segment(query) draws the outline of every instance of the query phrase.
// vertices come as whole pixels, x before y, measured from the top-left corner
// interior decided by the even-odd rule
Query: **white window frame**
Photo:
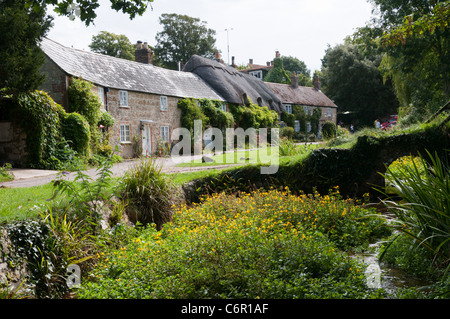
[[[225,103],[221,103],[220,108],[222,111],[226,112],[227,110],[227,105]]]
[[[290,114],[292,114],[292,105],[290,104],[285,104],[286,112]]]
[[[332,110],[333,109],[329,108],[328,107],[327,112],[328,117],[332,117]]]
[[[160,110],[163,111],[167,111],[168,109],[168,100],[167,96],[160,96]]]
[[[262,79],[263,78],[263,74],[262,70],[257,70],[259,71],[253,71],[249,72],[249,75],[253,76],[259,79]]]
[[[305,113],[305,115],[309,115],[309,107],[307,106],[303,106]]]
[[[104,88],[100,86],[98,86],[98,96],[102,106],[105,106],[104,92]]]
[[[120,143],[124,144],[128,144],[131,143],[131,125],[126,123],[122,123],[124,124],[120,124]]]
[[[119,93],[119,106],[125,108],[129,108],[128,97],[128,91],[122,90],[120,90]]]
[[[295,120],[295,123],[294,128],[295,132],[300,132],[300,122],[299,120]]]
[[[170,129],[169,131],[169,126],[161,126],[160,130],[161,134],[161,140],[165,141],[169,141],[170,136],[169,135]]]

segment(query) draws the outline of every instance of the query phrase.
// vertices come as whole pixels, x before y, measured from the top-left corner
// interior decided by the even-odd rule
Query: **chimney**
[[[232,56],[232,62],[231,66],[235,68],[237,67],[235,63],[235,56]]]
[[[266,64],[267,66],[271,66],[271,62],[267,61]]]
[[[274,57],[279,58],[280,58],[280,52],[278,51],[276,51],[276,56]]]
[[[252,68],[253,64],[253,59],[249,59],[249,68]]]
[[[294,73],[291,78],[291,85],[294,89],[298,88],[298,78],[296,74],[297,73]]]
[[[314,86],[317,91],[320,91],[321,89],[321,84],[319,80],[319,78],[320,77],[316,76],[316,79],[314,83]]]
[[[137,44],[135,52],[135,61],[141,63],[148,64],[152,64],[153,53],[151,49],[149,47],[147,42],[142,43],[142,41],[137,41]]]

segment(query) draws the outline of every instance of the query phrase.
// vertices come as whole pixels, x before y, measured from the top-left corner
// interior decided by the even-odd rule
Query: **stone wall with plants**
[[[107,133],[108,128],[115,122],[111,116],[100,111],[100,103],[97,97],[90,91],[92,84],[80,79],[72,79],[69,92],[70,106],[68,113],[44,91],[37,91],[21,94],[13,98],[8,108],[2,108],[2,112],[7,113],[6,117],[10,119],[13,126],[22,128],[24,136],[26,136],[26,149],[27,159],[21,164],[36,168],[49,169],[69,169],[90,161],[96,162],[96,155],[107,155],[112,152]],[[103,130],[98,126],[103,124]]]
[[[249,165],[239,168],[223,172],[217,175],[195,180],[184,186],[187,202],[197,202],[204,194],[219,192],[226,190],[231,192],[238,191],[250,191],[255,188],[267,188],[281,186],[287,186],[294,191],[310,193],[316,190],[323,195],[337,185],[343,195],[361,197],[366,193],[380,195],[372,187],[384,185],[384,177],[379,173],[384,173],[387,167],[396,159],[406,155],[415,154],[424,154],[428,151],[433,154],[437,152],[439,156],[447,156],[446,150],[450,149],[450,124],[442,126],[433,123],[412,131],[380,136],[363,135],[359,136],[354,146],[348,149],[332,148],[321,148],[313,151],[306,159],[280,164],[277,174],[263,176],[260,172],[260,165]]]

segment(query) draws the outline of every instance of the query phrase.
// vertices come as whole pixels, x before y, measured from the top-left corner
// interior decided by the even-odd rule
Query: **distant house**
[[[271,69],[273,69],[273,62],[267,62],[266,65],[261,65],[255,64],[253,63],[253,59],[249,59],[248,68],[246,69],[240,70],[240,72],[253,76],[261,80],[265,79],[264,78]]]
[[[337,119],[337,105],[324,94],[321,90],[319,79],[317,77],[313,87],[298,86],[298,78],[294,75],[291,79],[291,85],[286,84],[272,83],[266,82],[267,85],[281,101],[287,113],[292,113],[293,106],[300,106],[304,108],[306,115],[312,114],[315,108],[319,108],[322,114],[319,123],[319,130],[323,125],[324,123],[328,121],[336,123]],[[295,127],[295,131],[300,131],[300,124],[296,120]],[[309,131],[308,127],[305,131]]]
[[[185,64],[184,71],[193,73],[197,75],[202,79],[221,96],[228,103],[243,105],[247,105],[251,102],[261,106],[266,106],[269,110],[273,110],[279,113],[284,111],[284,107],[277,95],[261,80],[255,77],[241,72],[232,67],[226,65],[218,61],[208,59],[195,55]]]
[[[123,157],[128,158],[134,155],[133,142],[140,144],[144,155],[157,152],[157,146],[159,141],[171,141],[172,130],[179,127],[181,111],[177,106],[179,100],[184,98],[207,99],[223,101],[222,97],[194,73],[175,71],[153,66],[152,61],[152,52],[146,43],[138,42],[136,53],[136,62],[67,47],[45,38],[40,45],[46,56],[46,61],[42,68],[42,72],[46,74],[46,80],[42,87],[58,103],[67,109],[69,81],[71,77],[81,78],[94,83],[94,92],[99,96],[105,110],[109,112],[115,119],[115,123],[112,129],[112,136],[111,145],[118,145]]]

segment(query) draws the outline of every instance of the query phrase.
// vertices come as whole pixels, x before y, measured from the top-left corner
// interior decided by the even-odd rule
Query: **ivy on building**
[[[114,123],[114,119],[108,114],[101,112],[98,97],[91,92],[92,84],[80,79],[72,79],[69,91],[69,99],[72,103],[68,113],[44,91],[36,91],[20,94],[14,97],[10,113],[15,120],[24,130],[26,134],[27,154],[27,160],[30,167],[48,169],[63,169],[67,166],[63,163],[69,158],[78,157],[86,160],[97,154],[106,155],[112,152],[112,148],[109,144],[108,130]]]
[[[313,112],[307,115],[303,106],[297,105],[292,105],[292,113],[282,112],[280,116],[280,120],[282,121],[289,127],[295,128],[295,121],[299,121],[300,132],[304,134],[307,133],[307,123],[309,122],[311,126],[311,130],[310,132],[316,135],[319,133],[319,124],[322,113],[321,108],[314,108]]]

